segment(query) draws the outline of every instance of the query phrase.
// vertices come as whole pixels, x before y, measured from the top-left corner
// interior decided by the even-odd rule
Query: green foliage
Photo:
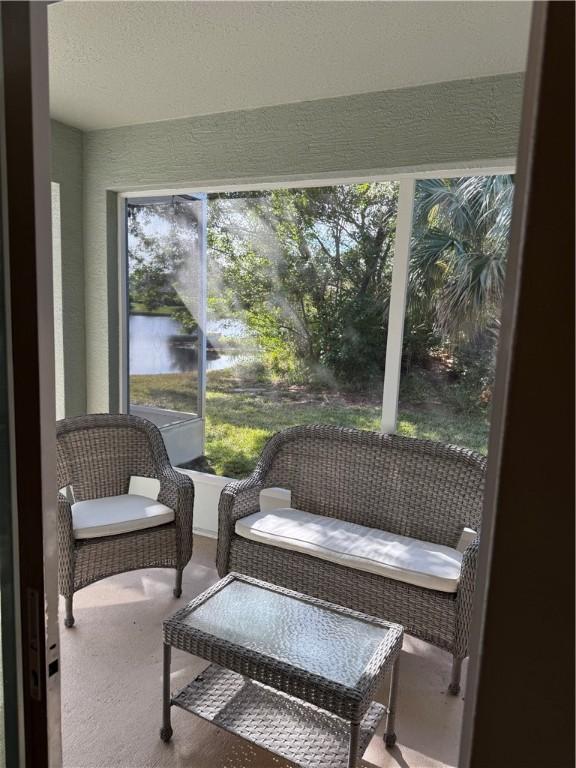
[[[210,317],[239,319],[245,323],[260,352],[269,380],[340,390],[368,390],[374,381],[381,382],[384,367],[398,188],[392,183],[368,183],[334,187],[229,193],[211,196],[208,208],[208,311]],[[514,183],[510,176],[422,180],[417,183],[408,299],[404,338],[403,371],[426,370],[441,361],[441,375],[458,384],[463,398],[467,392],[473,406],[488,398],[493,375]],[[196,246],[196,223],[187,203],[173,202],[172,206],[145,205],[129,209],[129,264],[132,307],[149,312],[171,314],[188,334],[198,328],[194,318],[199,282],[190,253]]]
[[[130,300],[131,309],[151,313],[169,314],[180,323],[186,333],[193,333],[198,325],[194,318],[199,284],[193,261],[189,256],[197,247],[197,223],[194,210],[190,203],[174,200],[170,206],[160,204],[128,205],[128,257]]]
[[[170,314],[174,320],[176,320],[181,326],[185,333],[192,334],[197,330],[198,326],[197,322],[190,312],[187,307],[182,305],[178,307],[170,309]]]
[[[308,381],[324,385],[361,387],[382,376],[386,347],[387,313],[391,281],[391,258],[396,220],[397,189],[391,184],[359,184],[326,188],[276,190],[264,193],[237,193],[216,196],[210,203],[209,242],[210,293],[223,299],[218,311],[243,317],[257,338],[270,370],[287,381]],[[492,376],[513,192],[511,176],[421,180],[417,185],[408,303],[404,343],[404,367],[427,366],[434,355],[451,359],[453,373],[487,386]]]
[[[408,364],[413,360],[420,363],[425,344],[440,346],[453,357],[455,372],[488,384],[493,373],[494,355],[498,334],[500,305],[503,289],[514,186],[512,176],[490,176],[455,179],[438,179],[420,180],[417,184],[409,288],[405,352]]]
[[[281,189],[249,196],[221,195],[211,199],[208,231],[210,284],[211,291],[227,298],[230,312],[242,315],[257,338],[268,364],[274,373],[295,381],[307,379],[325,384],[364,383],[382,375],[387,331],[386,311],[389,298],[397,197],[396,185],[386,183],[303,189]]]

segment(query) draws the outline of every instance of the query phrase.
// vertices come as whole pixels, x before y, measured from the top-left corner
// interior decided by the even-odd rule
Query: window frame
[[[202,207],[198,230],[199,250],[199,266],[200,284],[198,318],[198,392],[196,414],[178,423],[203,421],[205,414],[206,366],[206,342],[207,256],[207,233],[205,223],[207,219],[207,196],[204,192],[188,192],[175,193],[127,193],[118,195],[119,273],[119,368],[120,376],[119,397],[120,413],[130,413],[130,376],[129,363],[130,347],[129,324],[129,281],[127,215],[127,206],[134,201],[145,204],[163,204],[170,197],[190,197],[193,201],[201,203]]]

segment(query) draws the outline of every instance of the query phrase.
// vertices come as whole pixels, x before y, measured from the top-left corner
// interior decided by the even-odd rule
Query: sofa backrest
[[[275,435],[266,446],[257,471],[261,472],[265,485],[290,488],[292,495],[292,506],[316,514],[329,516],[411,537],[455,547],[465,526],[479,531],[481,517],[486,459],[471,451],[437,442],[331,426],[314,425],[289,429]]]
[[[93,414],[61,420],[57,424],[57,463],[58,489],[71,484],[75,500],[79,501],[127,493],[131,476],[158,477],[158,469],[168,461],[162,438],[156,426],[143,419],[128,415]]]

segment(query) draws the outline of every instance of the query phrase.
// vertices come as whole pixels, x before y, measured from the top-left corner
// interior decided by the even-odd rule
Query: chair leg
[[[65,616],[64,623],[65,627],[70,628],[74,626],[75,621],[73,613],[73,595],[65,598]]]
[[[182,577],[183,569],[177,569],[176,574],[175,586],[173,592],[175,598],[180,598],[182,594]]]
[[[459,694],[461,688],[460,684],[462,664],[463,660],[462,658],[453,657],[452,673],[451,677],[451,681],[448,687],[448,694],[455,696]]]

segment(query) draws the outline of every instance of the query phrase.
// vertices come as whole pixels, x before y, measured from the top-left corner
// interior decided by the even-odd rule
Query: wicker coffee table
[[[160,735],[165,742],[172,737],[171,706],[177,706],[299,765],[308,768],[339,768],[355,766],[383,717],[387,716],[385,739],[387,747],[395,744],[394,721],[395,702],[398,683],[398,660],[404,629],[400,626],[241,575],[231,573],[164,622],[163,724]],[[170,692],[170,671],[172,646],[214,663],[174,696]],[[392,672],[388,707],[372,701],[373,692],[388,670]]]

